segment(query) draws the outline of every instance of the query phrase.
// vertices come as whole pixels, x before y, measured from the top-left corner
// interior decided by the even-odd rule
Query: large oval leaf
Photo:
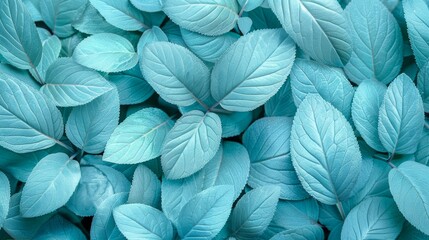
[[[378,0],[362,0],[360,1],[352,1],[345,10],[345,14],[347,17],[347,22],[349,26],[348,31],[353,43],[353,49],[350,60],[345,66],[344,70],[349,78],[354,82],[358,84],[368,79],[375,79],[386,84],[392,81],[397,75],[401,69],[403,57],[402,42],[403,42],[400,28],[395,18],[385,6]]]
[[[224,108],[231,111],[238,111],[243,112],[252,110],[262,105],[271,97],[275,94],[284,82],[289,74],[295,57],[295,46],[293,42],[282,29],[266,29],[252,32],[237,40],[218,61],[213,68],[211,79],[211,92],[214,99]]]
[[[76,47],[73,54],[73,59],[78,63],[82,65],[99,71],[108,72],[118,72],[127,70],[135,66],[138,62],[138,58],[133,46],[127,39],[118,35],[109,33],[99,33],[101,34],[96,34],[89,37],[80,42]]]
[[[69,58],[61,58],[54,62],[48,69],[46,75],[45,84],[40,89],[43,94],[52,100],[55,105],[62,107],[71,107],[85,104],[113,89],[113,87],[97,72],[82,66],[78,64]]]
[[[168,102],[181,106],[186,106],[190,105],[196,101],[200,103],[204,100],[209,97],[210,91],[209,70],[200,59],[187,49],[181,46],[172,43],[164,42],[158,42],[147,45],[143,50],[141,61],[141,69],[144,76],[148,82],[162,98]],[[188,68],[192,65],[192,71]]]
[[[0,116],[0,145],[17,153],[26,153],[48,148],[59,142],[59,140],[62,137],[64,129],[62,117],[60,112],[53,103],[47,100],[41,93],[17,79],[5,74],[0,73]]]
[[[400,211],[410,223],[425,234],[429,235],[429,230],[427,227],[429,224],[429,193],[427,190],[427,183],[429,180],[429,167],[412,161],[408,161],[391,170],[389,174],[389,188],[396,203]]]
[[[230,231],[231,235],[239,239],[253,239],[263,233],[273,218],[279,200],[280,192],[280,188],[276,186],[265,186],[263,187],[256,188],[246,193],[237,203],[231,215]]]
[[[81,106],[75,107],[70,114],[66,126],[66,132],[67,136],[72,143],[83,151],[94,154],[98,154],[104,151],[106,145],[111,135],[117,127],[119,118],[119,98],[116,89],[112,89],[112,90],[104,94],[91,102]]]
[[[47,214],[65,205],[72,195],[78,185],[81,175],[78,161],[71,160],[65,153],[54,153],[56,154],[51,154],[42,159],[35,167],[28,178],[22,192],[20,207],[21,214],[25,217],[35,217]]]
[[[173,228],[171,222],[166,218],[162,212],[152,207],[142,204],[126,204],[118,207],[113,211],[113,215],[116,223],[119,229],[124,235],[128,240],[151,239],[166,240],[173,239]]]
[[[237,1],[221,0],[164,0],[162,9],[171,20],[180,26],[191,31],[197,32],[205,35],[214,36],[223,34],[231,30],[235,25],[238,18],[238,6],[236,2]]]
[[[172,119],[160,109],[154,108],[145,108],[126,118],[114,131],[107,143],[105,151],[102,160],[120,164],[133,164],[148,161],[161,155],[161,148],[167,135],[174,123]]]
[[[337,109],[317,95],[308,95],[301,104],[294,119],[291,137],[291,147],[292,161],[299,178],[303,185],[305,190],[317,200],[323,203],[332,205],[348,198],[356,182],[360,169],[362,161],[358,143],[355,136],[352,128],[345,118]]]
[[[387,90],[382,104],[380,107],[379,113],[378,132],[380,140],[386,150],[392,154],[396,153],[403,154],[412,154],[416,151],[417,145],[423,130],[424,120],[424,110],[422,100],[418,90],[411,79],[405,74],[401,74],[390,84]]]
[[[298,46],[314,59],[324,64],[341,67],[348,62],[351,52],[351,41],[347,33],[347,23],[341,7],[336,0],[285,0],[281,1],[275,0],[269,0],[269,5],[282,24],[287,33],[294,39]],[[314,42],[312,39],[318,39]]]
[[[341,239],[348,240],[363,239],[396,239],[401,230],[404,220],[394,202],[391,198],[379,197],[373,197],[365,200],[351,210],[344,222],[341,234]]]
[[[0,4],[0,37],[0,55],[4,57],[9,62],[14,66],[21,69],[26,69],[35,68],[39,63],[42,56],[42,44],[35,25],[27,9],[21,0],[3,0]]]
[[[275,185],[280,187],[281,191],[280,198],[290,200],[301,200],[308,197],[308,193],[303,188],[297,176],[291,160],[290,151],[290,138],[292,123],[292,118],[284,117],[270,117],[260,119],[253,123],[246,131],[243,136],[243,143],[250,155],[251,165],[249,179],[247,184],[254,188],[267,185]]]
[[[203,112],[195,110],[187,113],[178,119],[172,130],[168,133],[162,151],[161,161],[162,167],[166,177],[170,179],[177,179],[189,176],[201,169],[213,158],[219,147],[222,132],[220,120],[216,114],[209,112],[205,114]]]
[[[179,215],[177,229],[179,236],[183,239],[192,239],[197,238],[210,239],[215,237],[221,230],[225,224],[230,214],[233,201],[233,190],[231,186],[225,185],[218,186],[212,187],[199,193],[186,204],[182,209]]]

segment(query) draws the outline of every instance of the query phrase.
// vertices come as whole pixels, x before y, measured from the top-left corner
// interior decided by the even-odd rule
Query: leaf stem
[[[387,164],[392,168],[396,168],[396,166],[391,162],[392,158],[393,160],[394,154],[395,153],[390,154],[389,158],[386,160]]]
[[[66,149],[72,153],[74,153],[74,152],[73,148],[62,142],[58,140],[56,140],[56,143]]]
[[[424,125],[424,127],[427,129],[429,129],[429,125],[425,120]]]
[[[238,17],[240,18],[244,12],[245,8],[247,5],[249,1],[250,0],[246,0],[246,1],[242,7],[239,13]]]
[[[345,214],[342,204],[339,200],[336,204],[337,208],[338,209],[341,216],[344,221],[346,217]]]
[[[36,77],[35,77],[37,82],[41,84],[44,84],[40,74],[36,67],[35,67],[33,63],[30,63],[31,68],[33,69],[36,75]]]
[[[78,151],[76,152],[71,156],[70,157],[69,159],[73,159],[80,153]]]

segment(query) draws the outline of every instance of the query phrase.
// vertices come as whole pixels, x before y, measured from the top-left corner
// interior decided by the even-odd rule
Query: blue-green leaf
[[[358,143],[355,136],[352,128],[345,118],[337,109],[317,95],[309,95],[304,100],[298,109],[293,123],[291,137],[291,146],[292,162],[305,190],[317,200],[323,203],[332,205],[349,198],[359,174],[362,161]]]
[[[402,228],[401,232],[398,237],[397,240],[407,240],[411,239],[416,240],[427,240],[429,239],[429,235],[427,235],[418,230],[409,223],[407,222],[405,222],[403,227]]]
[[[81,175],[78,161],[71,160],[65,153],[54,153],[56,154],[51,154],[42,159],[35,167],[29,176],[23,190],[20,205],[20,210],[23,217],[35,217],[47,214],[65,205],[72,195],[78,185]]]
[[[350,118],[351,112],[351,107],[354,93],[354,89],[343,73],[339,70],[316,62],[311,60],[297,59],[292,69],[290,77],[293,96],[296,106],[299,106],[307,95],[313,93],[318,93],[322,98],[330,103],[339,110],[340,110],[347,119]]]
[[[161,155],[161,148],[168,133],[173,125],[173,121],[162,110],[155,108],[145,108],[127,117],[116,129],[115,129],[107,143],[103,158],[104,161],[122,164],[133,164],[148,161]]]
[[[394,202],[391,198],[379,197],[374,197],[367,199],[351,210],[345,219],[341,234],[341,239],[347,240],[364,239],[396,239],[401,230],[404,220]]]
[[[78,63],[82,65],[99,71],[108,72],[118,72],[127,70],[135,66],[139,60],[132,44],[128,40],[121,36],[110,33],[99,33],[101,34],[96,34],[89,37],[80,42],[76,47],[73,54],[73,59]]]
[[[98,207],[97,205],[97,210],[93,218],[91,225],[90,233],[91,239],[103,239],[107,240],[120,239],[126,239],[119,230],[114,220],[113,214],[113,210],[117,207],[121,205],[126,203],[128,194],[124,192],[123,193],[119,193],[112,195],[104,200]]]
[[[131,187],[128,199],[128,203],[139,203],[147,205],[155,208],[159,208],[161,203],[161,183],[158,178],[149,168],[144,165],[138,165],[134,173]]]
[[[142,11],[149,12],[157,12],[162,10],[162,5],[163,1],[161,0],[130,0],[131,3],[137,8]]]
[[[41,93],[11,76],[0,73],[0,116],[0,145],[10,150],[20,153],[25,153],[45,149],[52,146],[59,141],[63,134],[64,129],[62,117],[60,112],[53,103],[47,100]]]
[[[429,230],[427,227],[429,224],[429,193],[427,190],[427,183],[429,180],[429,167],[412,161],[408,161],[391,170],[389,174],[389,187],[393,197],[399,210],[412,225],[427,235],[429,235]]]
[[[419,90],[422,97],[424,106],[425,112],[429,112],[429,62],[426,64],[425,64],[423,68],[421,68],[418,74],[417,79],[417,86]]]
[[[253,22],[251,18],[247,17],[240,17],[237,22],[237,24],[241,33],[244,35],[248,33],[251,29]]]
[[[141,69],[144,76],[147,81],[162,98],[168,102],[174,104],[181,106],[187,106],[196,102],[201,102],[209,97],[210,91],[209,69],[205,66],[203,62],[187,49],[178,45],[166,42],[157,42],[147,45],[144,49],[141,58]],[[192,66],[192,71],[188,70],[190,65]]]
[[[70,114],[66,126],[66,132],[67,136],[72,143],[83,151],[94,154],[98,154],[104,151],[106,145],[111,135],[117,127],[119,118],[119,99],[116,89],[113,89],[106,93],[105,93],[93,101],[82,106],[75,107]]]
[[[26,69],[35,68],[40,62],[42,55],[42,44],[35,25],[29,13],[21,0],[2,0],[0,4],[0,54],[9,62],[14,66],[21,69]]]
[[[9,180],[7,176],[2,172],[0,172],[0,228],[2,228],[8,214],[11,194],[11,188]]]
[[[109,76],[109,81],[113,83],[117,88],[121,105],[139,104],[147,100],[153,95],[154,91],[147,81],[140,76],[134,76],[130,74],[114,74]]]
[[[40,2],[40,12],[43,20],[53,33],[59,37],[63,38],[71,36],[76,30],[72,27],[72,23],[81,15],[85,8],[88,0],[44,0]]]
[[[379,110],[384,98],[387,88],[383,83],[369,79],[362,82],[358,87],[353,98],[352,111],[352,115],[353,121],[357,129],[367,144],[374,149],[381,152],[385,152],[385,149],[380,141],[378,133]]]
[[[291,85],[291,81],[289,78],[282,86],[276,94],[268,100],[264,106],[265,114],[267,116],[271,117],[276,116],[280,116],[293,117],[295,114],[297,109],[293,100]]]
[[[184,47],[188,47],[187,46],[182,37],[180,27],[174,23],[170,20],[163,26],[163,28],[162,29],[167,36],[170,42],[171,42]]]
[[[282,1],[274,0],[269,0],[269,5],[280,21],[283,27],[300,48],[314,59],[319,62],[337,67],[341,67],[347,63],[350,57],[352,49],[351,44],[351,40],[347,33],[347,23],[341,7],[336,0],[320,0],[316,1],[312,0],[286,0]],[[312,39],[318,39],[315,41]]]
[[[61,50],[61,42],[57,36],[50,36],[49,38],[44,41],[43,42],[43,48],[42,57],[39,63],[36,68],[29,69],[29,70],[33,76],[38,82],[43,83],[45,82],[46,74],[47,71],[50,65],[54,63],[58,58]]]
[[[173,239],[173,228],[171,222],[166,218],[162,212],[152,207],[142,204],[126,204],[118,207],[114,209],[113,214],[116,223],[119,229],[124,235],[127,239],[131,240],[148,239],[166,240]]]
[[[168,42],[168,38],[166,34],[160,28],[156,26],[152,27],[152,28],[145,31],[144,31],[139,40],[137,47],[137,53],[141,56],[143,52],[144,47],[149,44],[155,42],[163,41]]]
[[[271,9],[270,9],[268,5],[268,1],[264,1],[265,4],[266,2],[267,8],[261,7],[259,7],[247,13],[246,15],[251,18],[253,23],[252,26],[255,30],[259,29],[276,28],[281,28],[282,26],[278,19]],[[250,0],[248,1],[251,2]]]
[[[260,6],[264,1],[265,0],[251,0],[253,1],[247,0],[238,0],[238,2],[243,9],[244,7],[244,11],[251,11]]]
[[[233,201],[233,187],[226,185],[221,185],[219,186],[215,186],[201,192],[191,199],[182,209],[179,215],[177,229],[179,236],[183,239],[210,239],[215,237],[221,230],[225,224],[230,214]]]
[[[429,129],[425,129],[423,132],[423,133],[418,145],[417,150],[415,153],[415,161],[423,164],[429,166]]]
[[[222,0],[164,0],[162,9],[169,18],[181,27],[191,31],[197,32],[209,36],[215,36],[223,34],[230,31],[235,25],[238,18],[238,5],[236,1]]]
[[[112,90],[113,88],[99,73],[78,64],[70,58],[60,58],[49,67],[47,71],[45,80],[46,84],[41,87],[40,91],[46,96],[53,101],[54,104],[61,107],[68,107],[86,104],[105,93]]]
[[[304,226],[306,227],[297,228],[284,231],[277,234],[269,240],[280,240],[284,239],[297,240],[321,240],[325,239],[324,237],[324,233],[322,228],[318,226]]]
[[[255,121],[246,131],[243,136],[243,143],[250,155],[251,165],[249,179],[247,184],[253,188],[268,185],[274,185],[279,186],[281,191],[280,196],[281,199],[296,200],[301,200],[308,197],[308,193],[303,188],[297,176],[291,160],[290,151],[290,141],[292,122],[292,118],[284,117],[267,117]]]
[[[186,44],[188,48],[200,58],[205,61],[212,62],[216,62],[227,49],[235,42],[239,39],[239,35],[235,33],[231,32],[226,33],[222,35],[214,37],[215,36],[208,36],[187,30],[183,28],[181,30],[182,37]]]
[[[416,62],[421,69],[428,61],[429,59],[429,19],[426,17],[429,13],[429,9],[428,2],[424,0],[403,0],[403,7],[407,26],[408,34],[413,52],[415,56]]]
[[[276,186],[264,186],[262,187],[256,188],[246,193],[237,203],[231,215],[230,229],[231,235],[239,239],[253,239],[263,233],[273,218],[279,200],[280,192],[280,188]]]
[[[403,154],[412,154],[416,151],[417,145],[423,130],[424,120],[424,110],[422,100],[418,90],[411,79],[406,74],[401,74],[390,84],[386,92],[382,105],[380,106],[378,128],[379,138],[386,150],[392,154],[396,153]]]
[[[46,222],[39,230],[34,238],[31,239],[35,240],[58,239],[64,239],[83,240],[87,239],[83,232],[75,225],[60,215],[55,215]]]
[[[97,10],[92,4],[88,4],[80,17],[73,22],[73,27],[80,32],[92,35],[93,34],[101,33],[105,32],[114,33],[122,35],[129,34],[124,31],[109,24],[104,18]]]
[[[403,54],[402,44],[403,42],[400,28],[395,18],[383,4],[378,0],[361,0],[359,1],[352,1],[345,10],[345,14],[347,17],[347,22],[349,26],[348,33],[352,40],[353,50],[349,61],[345,66],[344,70],[348,77],[354,82],[358,84],[369,79],[375,79],[385,84],[391,82],[398,74],[402,66]]]
[[[132,31],[141,30],[147,27],[143,13],[136,8],[127,0],[89,0],[90,2],[99,12],[106,20],[107,22],[116,27],[128,31]]]
[[[284,82],[289,74],[295,57],[295,46],[293,42],[282,29],[267,29],[265,30],[259,30],[248,34],[236,41],[218,61],[213,68],[211,79],[211,92],[214,99],[226,110],[243,112],[252,110],[262,105],[271,97],[275,94]]]
[[[170,179],[176,179],[188,177],[202,168],[213,158],[219,147],[222,129],[219,117],[214,113],[209,112],[205,114],[203,112],[195,110],[187,113],[178,119],[176,123],[166,137],[162,152],[161,161],[162,167],[166,177]]]

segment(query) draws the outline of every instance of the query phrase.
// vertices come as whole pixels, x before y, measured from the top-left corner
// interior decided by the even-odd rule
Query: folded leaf
[[[235,25],[238,18],[238,6],[236,2],[237,1],[221,0],[164,0],[162,9],[167,16],[174,22],[183,28],[209,36],[215,36],[223,34],[230,31]]]
[[[53,103],[47,100],[43,95],[33,88],[18,80],[11,76],[0,73],[0,116],[0,145],[10,150],[20,153],[25,153],[39,150],[49,148],[59,141],[63,134],[64,129],[62,117],[60,112]]]
[[[210,91],[209,70],[200,59],[187,49],[176,44],[165,42],[158,42],[147,45],[144,49],[141,58],[141,69],[145,78],[157,93],[167,102],[181,106],[188,106],[195,102],[201,102],[209,97]],[[190,71],[189,66],[192,66],[192,71]]]
[[[347,23],[341,7],[336,0],[285,0],[281,1],[275,0],[268,0],[270,6],[286,31],[301,49],[315,60],[324,64],[340,67],[344,66],[349,60],[351,52],[351,40],[347,32]]]
[[[166,240],[173,239],[173,228],[171,222],[166,218],[162,212],[152,207],[142,204],[126,204],[118,207],[113,211],[113,215],[116,223],[119,229],[124,235],[127,239],[131,240],[146,239],[151,239]]]
[[[417,145],[423,130],[424,120],[424,110],[422,100],[418,90],[411,79],[407,75],[401,74],[390,84],[386,92],[382,105],[380,106],[378,128],[379,139],[387,151],[392,154],[396,153],[401,154],[412,154],[416,151]]]
[[[226,110],[243,112],[252,110],[264,104],[268,99],[274,95],[285,81],[290,72],[295,56],[295,46],[293,42],[282,29],[266,29],[252,32],[236,41],[218,61],[213,68],[211,78],[211,93],[214,99]]]
[[[358,177],[362,161],[358,143],[355,136],[352,128],[345,118],[337,109],[317,95],[309,95],[304,100],[298,109],[293,123],[291,137],[291,146],[292,162],[305,190],[317,200],[323,203],[332,205],[349,198]]]
[[[73,54],[73,59],[78,63],[82,65],[99,71],[108,72],[118,72],[127,70],[135,66],[138,62],[138,58],[133,46],[126,38],[115,34],[107,33],[99,33],[101,34],[96,34],[89,37],[80,42],[76,47]]]
[[[116,129],[115,129],[107,143],[103,158],[104,161],[122,164],[133,164],[148,161],[161,155],[161,148],[167,135],[174,123],[164,112],[156,108],[145,108],[127,117]]]
[[[14,66],[21,69],[26,69],[35,68],[40,62],[42,55],[42,44],[35,25],[29,13],[21,0],[2,0],[0,4],[0,54],[9,62]]]
[[[222,131],[219,117],[214,113],[209,112],[205,114],[203,112],[195,110],[187,113],[178,119],[171,131],[167,134],[162,151],[161,162],[165,176],[170,179],[177,179],[187,177],[193,174],[202,168],[211,160],[218,150],[221,138],[221,133]]]
[[[415,227],[427,235],[429,235],[429,230],[427,227],[429,224],[429,193],[427,190],[427,183],[429,180],[429,167],[412,161],[409,161],[402,164],[397,168],[392,169],[389,173],[389,188],[395,202],[403,216]]]

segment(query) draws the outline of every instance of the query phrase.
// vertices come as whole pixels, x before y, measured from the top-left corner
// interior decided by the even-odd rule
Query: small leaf
[[[161,110],[156,108],[145,108],[126,118],[113,132],[107,143],[103,158],[104,161],[122,164],[133,164],[148,161],[161,155],[161,148],[164,141],[173,124],[173,120]]]
[[[429,235],[429,230],[427,227],[429,224],[429,193],[427,190],[427,183],[429,180],[429,167],[412,161],[409,161],[402,164],[397,168],[392,169],[389,174],[389,188],[399,210],[412,225],[427,235]]]
[[[181,210],[179,215],[177,229],[179,236],[183,239],[192,239],[197,238],[210,239],[215,237],[221,230],[225,224],[229,216],[233,201],[233,190],[231,186],[225,185],[218,186],[212,187],[199,193],[186,204]]]
[[[139,203],[147,205],[156,208],[160,208],[161,198],[161,183],[155,174],[147,167],[143,165],[138,165],[134,173],[131,187],[128,199],[128,203]]]
[[[46,73],[50,65],[54,63],[58,58],[61,50],[61,43],[60,39],[56,36],[52,35],[54,36],[50,36],[47,40],[43,41],[43,46],[42,57],[39,63],[36,68],[29,69],[29,70],[32,75],[37,81],[41,83],[45,83],[46,75]]]
[[[151,43],[163,41],[164,42],[168,42],[168,38],[166,34],[163,31],[163,30],[156,26],[155,26],[150,29],[146,30],[145,30],[141,36],[137,45],[137,51],[140,57],[142,55],[144,47],[149,44]]]
[[[131,240],[146,239],[153,239],[166,240],[173,239],[173,229],[172,225],[162,212],[152,207],[141,204],[126,204],[118,207],[113,211],[113,215],[116,223],[119,229],[124,235],[127,239]]]
[[[118,72],[127,70],[135,66],[138,62],[138,58],[133,46],[127,39],[118,35],[109,33],[99,33],[101,34],[96,34],[89,37],[80,42],[76,47],[73,54],[73,59],[78,63],[89,68],[105,72]]]
[[[244,35],[248,33],[251,29],[253,22],[251,18],[247,17],[240,17],[237,22],[238,26],[240,30],[243,34]]]
[[[317,95],[309,95],[304,100],[299,107],[293,123],[291,137],[291,146],[292,162],[305,190],[317,200],[323,203],[332,205],[349,198],[358,177],[362,161],[358,143],[355,136],[352,128],[345,118],[337,109]]]
[[[28,178],[27,182],[24,186],[20,204],[20,210],[23,217],[35,217],[47,214],[65,205],[72,195],[78,185],[81,175],[78,162],[71,159],[64,153],[54,153],[56,154],[51,154],[42,159],[35,167]],[[49,206],[45,204],[49,202]]]
[[[378,128],[379,139],[387,151],[392,154],[396,153],[401,154],[412,154],[416,151],[417,145],[423,130],[424,120],[424,112],[422,100],[418,90],[410,78],[406,74],[401,74],[390,84],[386,92],[382,105],[380,106]]]
[[[201,169],[210,161],[218,150],[221,138],[221,125],[219,117],[216,114],[209,112],[205,114],[203,112],[195,110],[187,113],[177,120],[176,124],[167,135],[162,151],[161,161],[162,167],[166,177],[170,179],[177,179],[189,176]]]

